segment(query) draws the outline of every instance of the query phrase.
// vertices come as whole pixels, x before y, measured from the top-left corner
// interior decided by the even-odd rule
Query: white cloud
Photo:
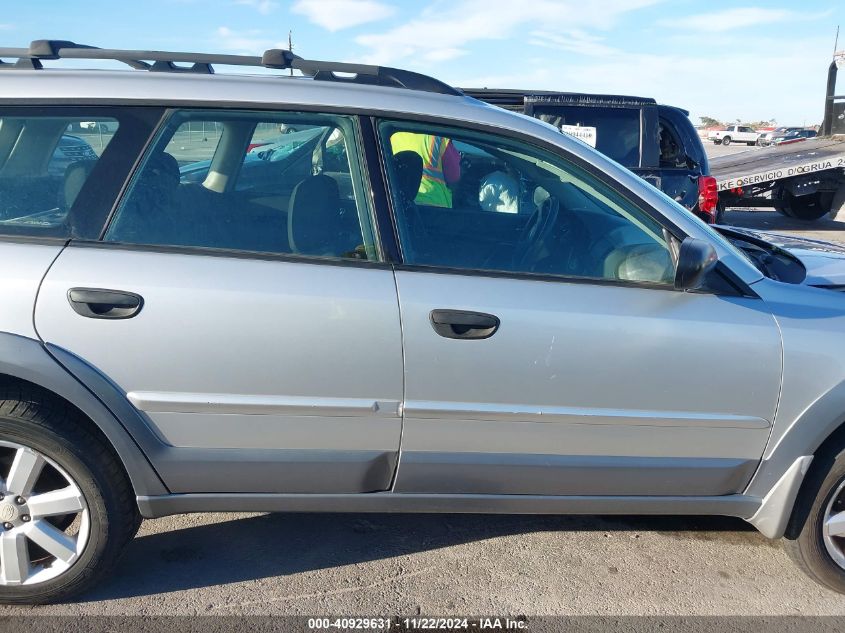
[[[276,41],[265,36],[263,31],[258,29],[253,29],[245,31],[235,31],[226,26],[217,27],[215,41],[218,48],[238,54],[253,55],[259,55],[264,51],[271,48],[287,48],[287,43]]]
[[[817,16],[809,16],[785,9],[772,9],[751,7],[728,9],[714,12],[660,20],[658,24],[669,27],[704,32],[721,32],[739,29],[745,29],[794,20],[812,19]]]
[[[249,6],[257,10],[261,15],[267,15],[276,10],[279,6],[278,2],[275,2],[271,0],[236,0],[236,4],[240,5]]]
[[[628,94],[655,98],[660,102],[690,110],[693,122],[698,124],[698,116],[706,115],[725,120],[759,120],[774,116],[782,125],[820,124],[824,104],[818,93],[818,85],[825,75],[830,54],[828,42],[817,38],[782,40],[778,38],[753,37],[743,34],[708,48],[706,44],[712,40],[711,35],[679,36],[678,55],[663,55],[611,49],[607,55],[558,64],[550,57],[526,58],[526,71],[493,72],[481,76],[461,72],[458,67],[440,77],[453,85],[471,87],[542,89],[594,93]],[[735,68],[753,68],[757,78],[788,77],[789,89],[781,91],[776,99],[749,84],[747,73],[727,71]],[[692,51],[705,51],[700,56]]]
[[[333,32],[359,25],[384,19],[395,13],[395,8],[381,2],[373,0],[300,0],[292,6],[292,12],[306,16],[313,23]]]
[[[422,55],[424,60],[434,62],[440,62],[447,61],[461,57],[469,53],[465,49],[455,48],[436,48]]]
[[[592,57],[599,57],[618,53],[618,50],[603,43],[604,38],[592,35],[579,30],[575,30],[556,32],[542,30],[530,32],[528,43],[537,46],[570,52]]]
[[[438,0],[426,8],[415,18],[386,32],[362,35],[356,38],[356,42],[370,50],[364,59],[371,63],[392,63],[404,59],[431,59],[431,50],[463,50],[469,43],[486,40],[501,40],[518,34],[530,28],[552,31],[562,29],[576,32],[583,28],[604,29],[612,27],[621,15],[630,11],[655,4],[661,0],[606,0],[600,3],[588,3],[577,0],[531,0],[524,2],[509,0]]]

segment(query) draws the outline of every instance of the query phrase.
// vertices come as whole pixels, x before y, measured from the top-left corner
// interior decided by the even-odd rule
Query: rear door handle
[[[143,298],[137,294],[124,291],[90,288],[71,288],[67,294],[69,303],[75,312],[84,317],[100,319],[125,319],[133,317],[138,314],[143,306]]]
[[[498,330],[500,323],[499,317],[490,314],[458,310],[438,309],[430,312],[430,320],[433,328],[437,334],[446,338],[457,339],[485,339],[491,337]]]

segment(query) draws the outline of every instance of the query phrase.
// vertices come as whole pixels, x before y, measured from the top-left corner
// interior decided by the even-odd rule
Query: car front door
[[[775,411],[782,373],[778,327],[761,301],[732,291],[715,276],[708,291],[684,292],[673,289],[675,239],[649,209],[641,208],[602,179],[562,155],[495,134],[450,127],[385,121],[378,127],[405,261],[396,271],[405,353],[405,392],[402,454],[394,489],[399,492],[572,495],[724,495],[742,490],[760,460]],[[398,131],[440,136],[462,149],[462,178],[452,185],[452,207],[429,207],[413,198],[418,176],[409,157],[391,152],[389,138]],[[469,234],[448,227],[473,227]]]
[[[395,471],[401,430],[402,362],[400,323],[392,269],[381,262],[373,237],[366,185],[357,157],[355,119],[336,115],[198,110],[173,112],[144,158],[100,241],[70,242],[44,279],[35,310],[36,329],[47,344],[77,356],[113,383],[141,414],[164,448],[151,457],[172,492],[354,493],[388,489]],[[328,138],[339,158],[332,169],[344,174],[345,184],[323,173],[312,174],[312,147],[290,147],[290,166],[280,157],[269,164],[245,155],[249,146],[276,131],[281,123],[315,130],[315,144]],[[276,181],[261,184],[259,174]]]

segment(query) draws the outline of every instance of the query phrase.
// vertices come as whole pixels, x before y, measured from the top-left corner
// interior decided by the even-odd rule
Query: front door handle
[[[453,339],[485,339],[491,337],[498,330],[500,323],[499,317],[490,314],[458,310],[438,309],[430,312],[430,321],[435,332],[441,336]]]
[[[90,288],[71,288],[67,294],[69,303],[75,312],[84,317],[100,319],[125,319],[133,317],[138,314],[143,306],[143,298],[139,295],[131,292]]]

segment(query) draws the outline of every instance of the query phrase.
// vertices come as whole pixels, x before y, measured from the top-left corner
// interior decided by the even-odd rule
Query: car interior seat
[[[179,166],[175,158],[166,152],[157,152],[151,154],[130,192],[125,205],[118,215],[109,232],[110,239],[121,241],[135,241],[143,243],[184,245],[178,229],[174,224],[180,178]]]
[[[59,207],[67,210],[71,209],[78,196],[91,173],[97,160],[88,160],[78,161],[70,164],[65,170],[63,187],[60,193]]]
[[[293,253],[321,256],[350,256],[362,242],[357,213],[346,211],[342,206],[337,182],[332,178],[323,174],[309,176],[295,186],[289,202],[287,224],[289,245]]]

